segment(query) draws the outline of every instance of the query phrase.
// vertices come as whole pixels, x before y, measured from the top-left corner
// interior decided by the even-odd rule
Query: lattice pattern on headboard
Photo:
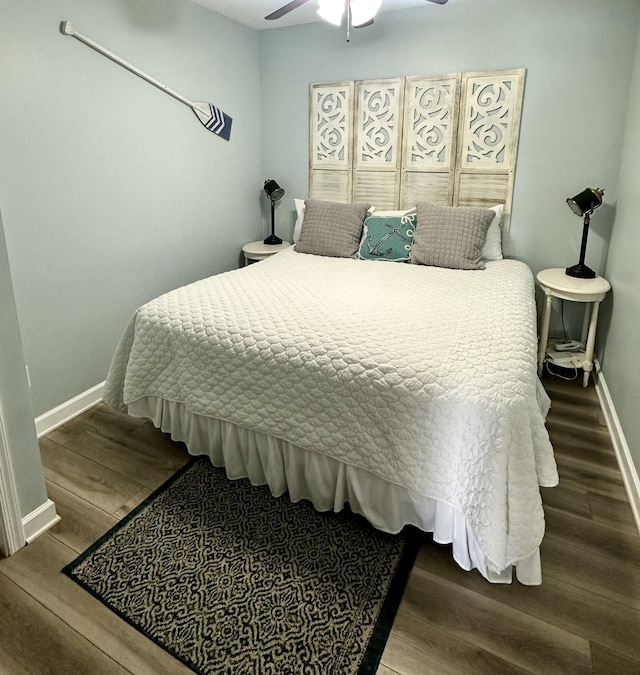
[[[441,205],[452,205],[456,156],[460,79],[459,74],[439,77],[408,77],[405,82],[405,102],[402,185],[400,207],[411,207],[420,199],[427,199]]]
[[[337,201],[367,201],[382,209],[410,208],[420,199],[448,205],[479,206],[505,205],[502,222],[504,240],[508,230],[518,143],[525,70],[517,70],[375,80],[310,85],[310,197]]]
[[[310,129],[310,180],[309,193],[312,197],[333,201],[352,202],[353,107],[354,82],[347,82],[324,85],[312,85],[310,92]]]
[[[379,204],[378,208],[393,209],[399,200],[400,182],[403,97],[404,91],[402,79],[375,80],[356,83],[356,94],[355,143],[353,201],[362,201]]]

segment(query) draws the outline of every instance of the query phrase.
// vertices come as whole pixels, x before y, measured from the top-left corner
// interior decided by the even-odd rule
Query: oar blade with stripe
[[[194,102],[191,107],[200,121],[207,129],[221,138],[228,141],[230,137],[232,122],[232,118],[215,106],[210,103],[204,102]]]

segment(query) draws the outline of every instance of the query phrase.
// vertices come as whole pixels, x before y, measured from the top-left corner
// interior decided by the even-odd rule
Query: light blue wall
[[[371,28],[354,31],[349,45],[344,41],[344,31],[322,23],[262,32],[260,38],[262,68],[264,128],[263,142],[265,171],[278,179],[288,192],[280,210],[284,235],[293,220],[292,198],[308,195],[308,84],[318,82],[526,67],[527,71],[509,250],[512,256],[525,259],[534,270],[577,263],[582,231],[581,221],[567,208],[564,200],[591,185],[615,189],[640,10],[637,0],[617,0],[613,12],[610,0],[540,0],[534,3],[522,0],[454,0],[445,6],[429,6],[382,14]],[[605,205],[594,219],[586,262],[603,273],[613,209]]]
[[[612,234],[607,266],[607,276],[612,285],[611,306],[603,318],[608,331],[604,355],[602,359],[603,372],[636,466],[640,474],[640,378],[640,357],[638,347],[640,343],[640,232],[638,212],[640,201],[640,171],[639,167],[640,147],[640,46],[636,55],[634,75],[630,87],[631,95],[622,154],[618,187],[615,195],[616,213]]]
[[[185,0],[49,0],[0,0],[0,200],[26,359],[30,370],[35,415],[42,413],[103,381],[120,332],[137,306],[168,289],[238,266],[241,244],[262,235],[262,195],[259,48],[257,32]],[[232,141],[225,142],[206,130],[188,108],[70,37],[60,35],[58,24],[65,19],[73,22],[76,28],[192,100],[211,101],[233,117]]]

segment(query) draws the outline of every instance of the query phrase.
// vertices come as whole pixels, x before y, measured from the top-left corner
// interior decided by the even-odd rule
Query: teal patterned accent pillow
[[[411,262],[411,250],[417,217],[415,212],[398,217],[390,216],[370,216],[365,219],[362,237],[356,258],[364,259],[370,259],[403,262]]]

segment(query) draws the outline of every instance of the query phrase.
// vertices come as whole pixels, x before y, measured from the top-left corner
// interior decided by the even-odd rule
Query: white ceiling
[[[285,16],[275,21],[265,21],[264,17],[287,3],[289,0],[193,0],[197,3],[257,30],[282,27],[312,22],[321,20],[316,13],[317,7],[317,0],[310,0],[304,5],[295,9]],[[446,7],[440,7],[424,0],[383,0],[381,12],[412,7],[430,7],[444,12]]]

